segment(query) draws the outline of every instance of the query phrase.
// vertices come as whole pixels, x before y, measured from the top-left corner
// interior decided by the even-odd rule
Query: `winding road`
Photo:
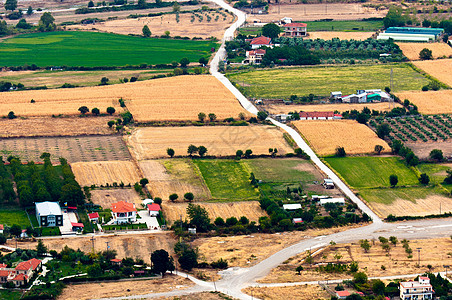
[[[238,299],[257,299],[243,293],[242,289],[251,286],[260,286],[256,280],[265,276],[273,269],[291,257],[307,250],[320,248],[327,245],[332,241],[339,243],[346,243],[362,239],[376,239],[380,236],[395,236],[401,239],[418,239],[450,236],[452,228],[452,219],[438,219],[393,223],[385,223],[362,201],[357,197],[339,177],[320,160],[314,152],[294,129],[273,119],[269,118],[272,123],[288,133],[302,150],[309,155],[313,163],[332,179],[339,189],[364,212],[372,218],[373,223],[367,226],[347,230],[333,234],[303,240],[276,253],[255,265],[249,268],[232,268],[220,272],[223,278],[215,283],[202,281],[183,273],[177,274],[191,279],[196,285],[188,289],[156,294],[141,295],[103,299],[137,299],[175,296],[216,290]],[[237,16],[236,22],[226,30],[221,46],[212,61],[210,67],[210,73],[223,83],[236,97],[243,107],[252,114],[257,114],[258,110],[248,99],[241,94],[225,76],[218,71],[219,63],[226,57],[225,41],[233,39],[235,30],[245,22],[247,14],[233,8],[222,0],[208,0],[233,13]],[[301,284],[313,284],[317,282],[299,282],[301,283],[275,284],[262,284],[261,286],[291,286]],[[404,276],[395,276],[399,278]]]

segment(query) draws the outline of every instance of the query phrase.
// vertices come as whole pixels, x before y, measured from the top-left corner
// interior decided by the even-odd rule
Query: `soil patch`
[[[142,208],[141,204],[142,200],[140,196],[132,189],[108,189],[104,190],[91,190],[92,198],[92,203],[100,205],[105,209],[111,209],[111,204],[121,201],[125,201],[130,203],[134,203],[136,208]]]

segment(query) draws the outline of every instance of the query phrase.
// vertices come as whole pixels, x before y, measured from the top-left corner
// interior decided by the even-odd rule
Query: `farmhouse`
[[[342,119],[342,115],[340,114],[336,114],[333,112],[319,112],[315,111],[311,112],[299,112],[300,120],[325,120]]]
[[[290,23],[284,25],[284,36],[287,37],[299,37],[306,36],[307,34],[307,24],[303,23]]]
[[[250,43],[252,50],[257,49],[263,46],[270,47],[272,47],[271,40],[270,38],[263,36],[258,36],[260,37],[253,38]]]
[[[152,203],[154,204],[148,204],[147,207],[148,211],[150,216],[158,216],[160,211],[161,211],[161,208],[159,204]]]
[[[56,202],[50,202],[39,202],[35,203],[36,213],[37,221],[38,219],[39,226],[44,227],[48,227],[63,226],[63,214],[61,210],[60,205]]]
[[[125,202],[126,201],[120,201],[116,203],[112,203],[112,209],[113,219],[114,223],[119,224],[129,223],[136,222],[136,215],[137,211],[134,204]]]
[[[419,281],[400,282],[400,300],[425,299],[433,299],[433,294],[434,292],[430,283],[430,279],[427,277],[419,277]]]
[[[266,50],[262,49],[255,49],[257,50],[246,51],[246,57],[242,64],[260,64],[262,61],[263,57],[266,53]]]
[[[33,276],[34,273],[40,270],[42,266],[42,262],[35,258],[25,261],[21,262],[14,268],[7,268],[6,264],[0,264],[0,283],[11,282],[17,287],[27,284],[29,278]]]

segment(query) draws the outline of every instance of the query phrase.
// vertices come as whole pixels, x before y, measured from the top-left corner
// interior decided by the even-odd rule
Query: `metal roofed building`
[[[35,203],[36,212],[36,216],[40,227],[50,227],[63,226],[63,214],[59,204],[56,202],[51,202],[48,201],[44,202],[39,202]]]

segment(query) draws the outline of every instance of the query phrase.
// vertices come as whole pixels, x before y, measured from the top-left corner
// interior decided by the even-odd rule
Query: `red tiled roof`
[[[35,270],[41,262],[41,261],[35,258],[34,258],[27,261],[21,262],[16,266],[15,270],[22,271],[27,271],[31,268],[33,270]]]
[[[333,117],[335,116],[334,112],[319,112],[313,111],[315,112],[301,112],[299,113],[300,117],[302,117],[309,118],[307,117],[316,118],[323,117],[327,118],[329,117]]]
[[[84,227],[83,223],[71,223],[72,227],[82,227],[83,228]]]
[[[94,212],[96,213],[90,213],[89,216],[90,219],[93,219],[97,218],[98,220],[99,216],[98,212]]]
[[[266,50],[262,49],[257,49],[255,50],[247,51],[248,53],[248,55],[253,55],[260,54],[264,55],[266,54]]]
[[[337,296],[342,297],[346,297],[350,295],[351,294],[347,291],[338,291],[336,292]]]
[[[284,27],[307,27],[307,24],[305,23],[287,23],[289,24],[285,24]]]
[[[28,276],[24,274],[20,274],[16,275],[13,279],[13,281],[24,281],[28,279]]]
[[[4,230],[4,225],[2,224],[0,224],[0,230]]]
[[[250,44],[253,45],[270,45],[271,43],[271,39],[267,37],[263,36],[260,36],[256,38],[253,38]]]
[[[4,270],[0,270],[0,277],[8,277],[8,276],[10,272],[11,271]]]
[[[34,271],[37,267],[38,267],[41,262],[41,260],[34,258],[32,259],[29,260],[29,261],[32,265]]]
[[[149,211],[160,211],[161,209],[159,204],[158,204],[152,203],[154,204],[148,204],[147,207]]]
[[[7,264],[0,263],[0,270],[2,268],[6,268],[7,266]]]
[[[118,213],[131,212],[135,212],[137,211],[133,204],[132,203],[128,203],[124,201],[120,201],[116,203],[113,203],[112,206],[112,212]]]
[[[112,259],[109,261],[114,262],[122,262],[122,260],[120,259],[118,259],[114,258],[116,259]]]

